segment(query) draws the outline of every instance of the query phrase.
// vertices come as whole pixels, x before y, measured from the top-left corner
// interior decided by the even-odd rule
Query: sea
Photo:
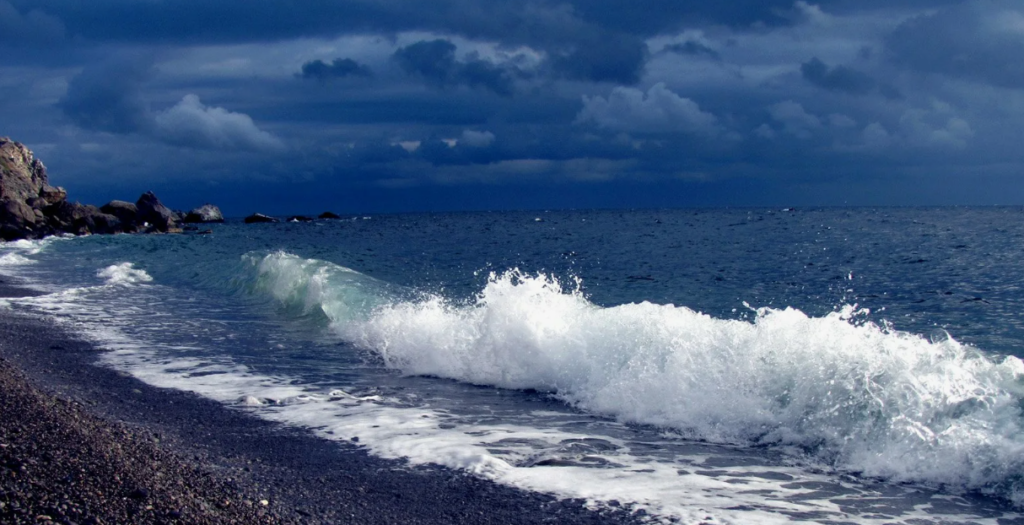
[[[240,219],[207,226],[213,233],[60,237],[0,244],[0,273],[43,294],[2,300],[5,310],[48,317],[101,348],[97,361],[155,386],[190,391],[256,417],[309,430],[324,439],[350,442],[379,457],[446,466],[514,487],[582,500],[591,507],[622,507],[653,523],[762,524],[1024,524],[1024,209],[946,207],[535,211],[350,216],[340,220],[246,225]]]

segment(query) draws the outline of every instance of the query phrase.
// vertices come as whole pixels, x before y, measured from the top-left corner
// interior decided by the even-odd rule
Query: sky
[[[624,1],[616,0],[343,0],[0,0],[0,134],[28,145],[48,167],[51,183],[67,188],[72,199],[98,204],[154,190],[170,207],[188,209],[210,201],[230,216],[252,213],[385,212],[512,209],[752,206],[973,205],[1024,204],[1024,3],[1019,0],[821,0]]]

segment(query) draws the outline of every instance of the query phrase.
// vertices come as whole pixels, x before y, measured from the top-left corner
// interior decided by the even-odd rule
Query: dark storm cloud
[[[249,196],[301,179],[310,185],[328,183],[359,202],[357,187],[463,187],[467,196],[479,185],[618,180],[722,180],[743,176],[785,194],[786,177],[799,171],[805,179],[834,177],[833,165],[856,166],[856,173],[888,173],[893,166],[933,166],[954,159],[968,170],[990,163],[1024,166],[1015,146],[1024,138],[1024,100],[986,86],[947,82],[943,76],[1006,87],[1020,87],[1018,5],[1004,1],[963,4],[955,0],[732,0],[725,2],[590,0],[305,0],[299,3],[282,0],[0,0],[0,49],[24,46],[0,64],[0,95],[24,97],[33,111],[5,112],[52,150],[67,149],[63,166],[83,178],[120,164],[107,158],[129,157],[140,180],[195,178],[250,181]],[[99,61],[132,53],[149,53],[151,60]],[[94,163],[79,162],[86,151]]]
[[[1024,88],[1024,70],[1021,59],[1024,54],[1024,6],[1018,1],[993,0],[982,2],[968,2],[933,13],[914,17],[900,25],[886,41],[886,48],[891,59],[897,64],[920,71],[981,82],[1008,88]]]
[[[789,25],[798,22],[800,10],[793,6],[811,4],[792,0],[734,0],[727,2],[682,2],[674,0],[650,0],[640,5],[624,0],[493,0],[483,3],[476,0],[438,0],[432,3],[396,0],[306,0],[299,4],[277,0],[248,0],[244,2],[213,0],[142,1],[132,0],[2,0],[21,12],[67,26],[67,34],[94,42],[118,42],[192,44],[273,41],[304,37],[330,37],[346,34],[391,33],[412,30],[426,30],[527,45],[552,50],[574,43],[589,46],[599,43],[597,36],[621,39],[625,35],[642,38],[676,31],[687,26],[712,24],[741,29]],[[950,4],[956,0],[823,0],[813,3],[827,10],[846,12],[881,8],[926,7]]]
[[[669,52],[682,55],[697,56],[704,56],[716,60],[721,60],[719,53],[710,47],[704,44],[694,40],[687,40],[687,41],[666,45],[661,52]]]
[[[17,48],[40,45],[45,46],[56,44],[64,40],[65,33],[64,25],[60,20],[37,9],[29,8],[21,11],[9,2],[5,0],[0,0],[0,45],[9,46]]]
[[[813,84],[824,89],[858,95],[867,94],[874,89],[876,82],[868,75],[855,69],[841,65],[830,67],[816,57],[801,65],[801,72],[804,79]]]
[[[456,46],[448,40],[437,39],[430,41],[422,41],[397,49],[393,56],[403,70],[408,73],[422,78],[434,86],[441,87],[464,85],[486,89],[503,96],[510,96],[513,91],[512,69],[498,66],[487,61],[471,57],[464,61],[458,60],[456,56]]]
[[[66,95],[57,104],[66,117],[83,129],[123,134],[137,132],[146,128],[152,116],[149,108],[141,94],[142,84],[153,74],[149,62],[140,59],[106,62],[84,70],[70,81]]]
[[[180,0],[173,2],[142,2],[135,0],[12,0],[23,12],[36,9],[64,20],[70,32],[96,41],[177,42],[220,42],[281,39],[315,35],[328,36],[352,32],[399,31],[412,29],[447,30],[472,36],[495,37],[518,35],[518,41],[558,40],[565,36],[551,33],[559,27],[574,31],[564,23],[572,19],[576,25],[608,28],[609,32],[649,35],[678,28],[684,22],[698,20],[743,26],[755,23],[786,22],[776,11],[792,7],[792,2],[783,0],[745,0],[734,2],[678,2],[670,0],[655,0],[640,6],[623,0],[523,1],[492,0],[485,5],[469,0],[441,0],[431,3],[390,0],[341,2],[332,0],[305,0],[300,6],[277,0],[249,0],[245,2],[199,0]]]
[[[370,68],[349,58],[338,58],[328,64],[321,60],[316,60],[304,63],[298,76],[302,78],[318,80],[324,82],[334,78],[343,78],[349,76],[368,77],[372,76],[372,72]]]
[[[442,86],[455,80],[458,67],[455,54],[456,46],[448,40],[437,39],[430,41],[421,41],[399,49],[394,53],[394,57],[404,70],[411,74],[417,74],[430,81]]]
[[[600,82],[612,82],[622,84],[635,84],[641,77],[648,54],[647,46],[642,39],[630,35],[620,34],[602,34],[582,39],[565,53],[556,53],[551,62],[554,69],[560,74],[570,79]]]

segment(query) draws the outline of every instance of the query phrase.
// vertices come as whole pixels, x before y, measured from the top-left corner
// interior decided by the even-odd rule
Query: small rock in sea
[[[297,216],[292,216],[288,217],[287,222],[310,222],[314,220],[311,217],[299,215],[295,215]]]
[[[268,216],[260,213],[255,213],[243,219],[246,224],[259,223],[275,223],[280,221],[273,217]]]
[[[329,211],[325,211],[318,216],[319,219],[339,219],[342,218],[338,215],[334,213]]]

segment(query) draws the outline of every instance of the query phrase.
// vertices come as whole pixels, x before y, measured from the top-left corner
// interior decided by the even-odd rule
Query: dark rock
[[[180,231],[178,224],[178,217],[174,212],[162,204],[152,191],[143,194],[136,203],[138,210],[138,220],[143,223],[149,223],[151,230],[162,232],[168,232],[174,230]]]
[[[120,200],[113,200],[101,207],[100,211],[104,213],[118,218],[122,224],[123,231],[134,231],[138,222],[138,209],[136,205],[132,203]]]
[[[224,218],[220,210],[217,206],[210,204],[206,204],[190,211],[184,218],[184,222],[189,223],[201,223],[224,222]]]
[[[92,233],[98,231],[97,222],[97,216],[102,214],[98,207],[90,205],[83,205],[75,203],[77,205],[72,212],[72,227],[73,233],[84,234]]]
[[[9,224],[20,228],[24,228],[34,226],[37,221],[37,217],[32,207],[22,201],[11,199],[3,199],[0,203],[0,220],[5,224]]]
[[[297,216],[292,216],[288,217],[287,222],[310,222],[314,220],[310,217],[306,216],[296,215]]]
[[[246,224],[257,223],[272,223],[281,222],[277,219],[260,213],[255,213],[247,217],[243,220]]]
[[[38,208],[42,208],[50,206],[66,200],[67,194],[66,190],[61,187],[53,187],[46,184],[41,190],[38,198],[34,207]]]
[[[92,215],[92,220],[94,224],[92,231],[94,233],[110,234],[123,232],[124,230],[122,221],[116,216],[100,212]]]
[[[339,215],[329,211],[325,211],[318,216],[319,219],[338,219],[342,218]]]
[[[75,221],[87,215],[82,209],[83,207],[79,202],[73,202],[63,201],[47,208],[43,210],[49,224],[52,228],[59,231],[72,232],[72,228]]]
[[[19,228],[10,224],[0,224],[0,237],[5,241],[11,241],[26,238],[27,233],[24,228]]]
[[[126,231],[125,224],[118,216],[104,212],[95,206],[89,205],[83,205],[77,202],[71,202],[63,201],[44,210],[48,227],[53,231],[79,234],[102,233],[107,234],[118,233]]]

